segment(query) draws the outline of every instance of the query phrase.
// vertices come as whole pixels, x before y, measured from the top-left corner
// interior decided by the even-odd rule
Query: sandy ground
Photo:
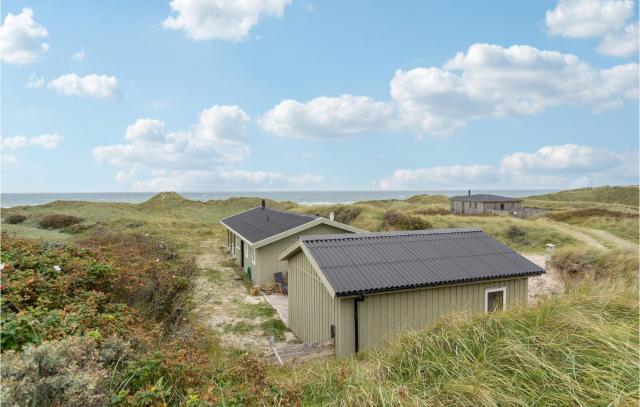
[[[196,287],[195,299],[198,305],[195,311],[200,323],[217,333],[223,345],[243,349],[250,349],[263,352],[268,352],[268,338],[263,336],[259,326],[265,318],[251,318],[243,317],[243,304],[255,304],[266,303],[262,296],[249,296],[242,280],[235,280],[236,272],[234,268],[225,266],[230,257],[226,252],[226,248],[219,245],[214,241],[204,241],[201,245],[204,253],[197,257],[197,264],[201,271],[200,275],[195,279]],[[229,326],[239,322],[243,322],[255,328],[245,333],[239,334],[229,331]]]
[[[231,257],[224,246],[215,241],[205,241],[201,243],[202,253],[197,258],[197,265],[200,270],[200,274],[195,280],[196,287],[195,294],[195,300],[198,305],[194,311],[197,316],[199,323],[217,333],[222,345],[230,347],[253,351],[267,355],[272,354],[267,337],[260,328],[260,324],[270,318],[247,316],[247,306],[259,304],[269,304],[262,295],[250,296],[241,280],[236,280],[239,269],[228,266]],[[278,348],[286,350],[290,342],[297,342],[296,336],[287,330],[284,343],[278,343]],[[239,333],[233,332],[232,327],[239,323],[244,325],[248,331]]]
[[[545,274],[535,277],[530,277],[528,284],[529,289],[528,294],[528,301],[531,305],[537,302],[537,301],[554,293],[562,293],[564,286],[560,277],[556,271],[552,269],[547,269]],[[545,255],[541,254],[523,254],[523,256],[539,266],[545,268]]]
[[[587,228],[554,221],[546,218],[540,218],[538,222],[544,223],[553,228],[571,236],[580,241],[591,246],[602,249],[610,249],[616,247],[626,249],[633,249],[638,250],[638,245],[634,243],[619,237],[613,234],[603,230]]]

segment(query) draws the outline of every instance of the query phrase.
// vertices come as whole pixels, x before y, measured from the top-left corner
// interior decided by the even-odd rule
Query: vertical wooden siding
[[[289,287],[288,304],[289,309],[288,322],[290,328],[302,342],[315,342],[331,339],[330,326],[335,323],[335,312],[337,308],[337,300],[331,297],[316,272],[303,252],[300,252],[288,260]]]
[[[297,240],[299,236],[346,233],[351,233],[341,229],[328,225],[320,224],[296,234],[282,239],[265,246],[258,248],[256,254],[256,265],[252,265],[252,279],[255,284],[265,288],[275,285],[273,274],[277,272],[287,273],[287,261],[278,261],[278,257],[283,251]]]
[[[364,301],[359,303],[359,334],[360,350],[369,349],[379,344],[390,336],[395,335],[404,330],[420,328],[444,316],[454,313],[484,313],[485,289],[490,288],[506,287],[506,308],[527,303],[528,278],[517,278],[506,280],[493,281],[471,284],[465,284],[419,290],[407,291],[366,296]],[[353,329],[349,338],[340,338],[340,342],[347,344],[355,341]],[[344,298],[340,303],[348,304],[353,314],[353,299],[350,303]]]

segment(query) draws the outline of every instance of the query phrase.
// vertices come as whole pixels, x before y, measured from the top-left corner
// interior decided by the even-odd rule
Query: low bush
[[[39,345],[29,345],[21,352],[9,351],[2,354],[3,364],[2,374],[3,392],[3,404],[19,406],[103,406],[108,404],[110,399],[108,391],[109,375],[104,362],[101,358],[97,343],[92,337],[71,336],[60,340],[52,340]]]
[[[207,346],[199,342],[205,335],[181,324],[192,307],[190,299],[191,277],[196,267],[190,259],[178,257],[165,243],[146,236],[105,234],[82,241],[76,245],[44,243],[2,235],[1,259],[3,264],[0,333],[3,367],[2,371],[3,401],[10,400],[9,405],[93,405],[120,404],[145,405],[165,403],[177,405],[188,395],[188,389],[200,383],[208,368]],[[147,362],[155,352],[160,353],[158,370]]]
[[[528,234],[526,230],[520,227],[514,225],[510,225],[505,231],[505,235],[508,240],[514,243],[522,245],[526,245],[528,241]]]
[[[336,222],[340,222],[346,224],[350,223],[358,217],[362,211],[362,209],[357,207],[341,206],[334,209],[334,214]]]
[[[66,228],[72,225],[80,223],[83,219],[70,215],[58,214],[46,215],[48,216],[43,217],[39,223],[42,228],[49,229],[57,229]]]
[[[639,217],[637,213],[624,212],[618,211],[613,211],[603,208],[584,208],[586,209],[581,209],[551,213],[546,216],[554,220],[563,222],[568,220],[580,218],[600,217],[623,218],[629,218],[631,219]]]
[[[386,230],[420,230],[433,228],[431,223],[416,216],[407,215],[399,212],[391,210],[384,213],[381,227]]]
[[[18,224],[22,222],[28,218],[25,215],[21,214],[11,214],[5,218],[5,223],[12,224]]]
[[[417,209],[413,211],[414,214],[421,215],[429,216],[438,215],[450,215],[452,211],[448,209],[443,207],[435,206],[431,206],[433,207],[429,207]]]
[[[598,280],[607,279],[624,280],[630,282],[634,282],[638,279],[639,261],[637,253],[631,250],[616,250],[608,251],[587,247],[575,248],[577,247],[565,247],[556,249],[550,259],[549,265],[561,273],[562,276],[569,280],[585,277]]]

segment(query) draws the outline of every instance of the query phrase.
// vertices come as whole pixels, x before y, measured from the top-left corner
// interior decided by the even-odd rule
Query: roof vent
[[[262,199],[261,204],[262,209],[263,209],[267,206],[266,205],[265,199]]]
[[[333,221],[335,216],[334,213],[335,212],[330,212],[329,217],[330,220]]]

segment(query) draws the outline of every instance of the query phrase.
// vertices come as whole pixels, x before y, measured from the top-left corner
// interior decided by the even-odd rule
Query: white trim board
[[[490,293],[503,291],[502,302],[502,311],[506,310],[507,298],[507,290],[506,286],[501,286],[503,287],[486,288],[485,290],[484,299],[484,312],[488,314],[488,298]]]

